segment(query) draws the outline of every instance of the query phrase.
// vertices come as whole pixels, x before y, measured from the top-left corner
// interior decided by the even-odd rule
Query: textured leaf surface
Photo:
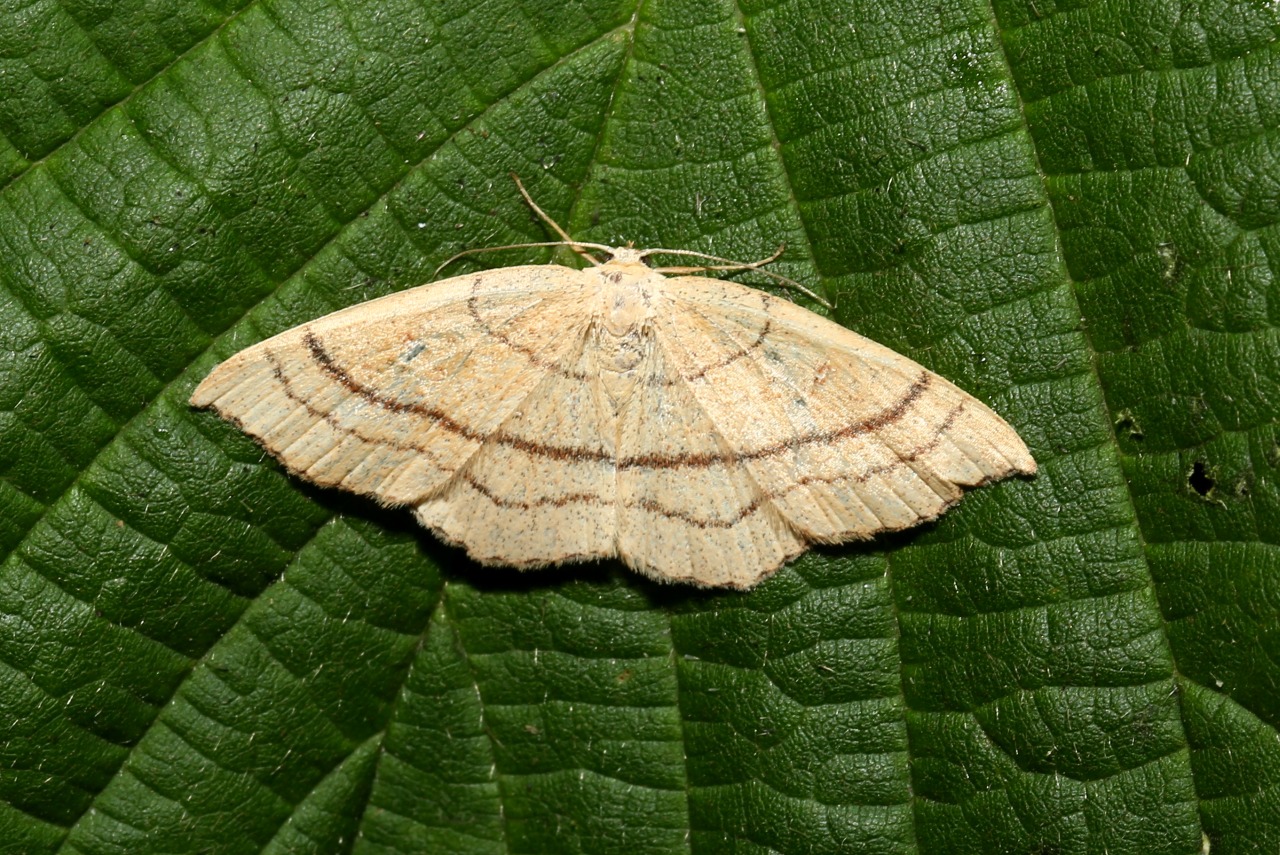
[[[833,852],[1242,853],[1280,850],[1280,341],[1279,5],[1260,2],[931,3],[791,2],[204,2],[7,4],[0,31],[0,852]],[[788,245],[778,270],[828,293],[840,321],[910,355],[988,401],[1020,430],[1041,463],[1041,475],[979,490],[937,524],[879,541],[810,554],[746,596],[657,587],[610,565],[521,574],[480,569],[413,528],[407,514],[293,481],[233,428],[184,404],[196,381],[237,348],[322,313],[426,281],[458,249],[546,239],[505,176],[514,169],[548,211],[584,240],[690,248],[751,260]],[[506,264],[549,257],[512,249],[466,263]]]

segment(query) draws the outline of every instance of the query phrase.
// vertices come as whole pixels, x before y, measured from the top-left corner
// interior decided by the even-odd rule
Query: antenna
[[[611,252],[611,247],[603,247],[598,244],[589,244],[576,241],[553,219],[541,209],[526,190],[517,174],[513,170],[509,174],[526,202],[563,240],[562,245],[566,245],[598,267],[602,263],[586,252],[583,247],[590,246],[594,248],[603,248]]]
[[[778,259],[787,248],[783,243],[768,257],[752,262],[741,262],[692,250],[656,248],[638,251],[641,258],[661,254],[699,258],[718,263],[714,265],[654,267],[655,272],[665,274],[690,274],[715,271],[720,272],[757,271],[788,287],[795,289],[829,310],[835,310],[831,303],[797,281],[765,269],[764,266]],[[513,170],[509,175],[530,208],[563,239],[558,241],[533,242],[467,249],[453,255],[438,266],[434,275],[458,259],[469,255],[511,249],[538,247],[567,246],[596,266],[603,264],[587,252],[587,248],[598,250],[615,257],[619,249],[607,245],[575,240],[533,200],[517,174]]]
[[[763,268],[763,266],[777,260],[787,247],[783,244],[771,255],[763,259],[747,263],[737,261],[691,250],[669,249],[655,249],[645,250],[643,254],[665,254],[703,258],[722,263],[717,265],[684,267],[662,267],[654,268],[655,272],[664,273],[695,273],[709,271],[737,271],[748,270],[757,271],[789,287],[796,289],[829,310],[834,310],[834,306],[825,299],[796,281]]]
[[[570,246],[598,265],[598,261],[586,254],[581,252],[580,247],[587,247],[611,253],[616,249],[607,245],[577,241],[548,241],[542,242],[522,243],[488,247],[476,247],[460,251],[447,259],[438,266],[432,276],[437,276],[443,269],[458,259],[470,255],[511,249],[537,247],[562,246]]]

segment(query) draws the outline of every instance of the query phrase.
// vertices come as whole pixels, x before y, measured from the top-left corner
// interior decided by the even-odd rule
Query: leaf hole
[[[1208,498],[1217,483],[1211,475],[1205,462],[1196,460],[1188,477],[1188,484],[1201,498]]]
[[[1116,433],[1126,434],[1131,441],[1136,442],[1142,442],[1145,438],[1144,432],[1131,412],[1127,410],[1119,412],[1119,416],[1115,423]]]

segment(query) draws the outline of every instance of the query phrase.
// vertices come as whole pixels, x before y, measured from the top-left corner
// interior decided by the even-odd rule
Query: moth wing
[[[494,435],[548,375],[558,371],[587,322],[582,299],[582,273],[551,264],[492,270],[448,279],[357,305],[294,328],[237,353],[216,367],[191,395],[192,405],[211,408],[253,436],[292,472],[324,486],[335,486],[373,497],[386,504],[420,504],[442,492],[486,441]]]
[[[751,472],[763,500],[772,504],[799,536],[809,541],[838,542],[905,528],[938,516],[960,498],[962,490],[1017,473],[1034,474],[1037,466],[1021,437],[984,403],[904,356],[785,300],[729,282],[696,277],[669,279],[664,292],[671,306],[660,318],[660,335],[673,368],[742,466]]]

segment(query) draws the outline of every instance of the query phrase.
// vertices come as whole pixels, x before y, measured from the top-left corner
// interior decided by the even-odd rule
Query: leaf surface
[[[1252,853],[1280,850],[1280,487],[1280,295],[1276,283],[1280,205],[1280,7],[1273,3],[965,3],[674,0],[662,3],[161,2],[18,4],[0,17],[0,847],[1,852],[792,852]],[[582,240],[692,249],[748,260],[788,247],[774,269],[828,295],[839,321],[918,360],[985,400],[1017,427],[1041,463],[1040,475],[976,490],[936,524],[871,542],[813,551],[748,595],[656,586],[608,564],[522,574],[477,567],[413,526],[408,514],[293,480],[234,428],[185,402],[217,360],[302,320],[433,279],[436,266],[459,250],[548,239],[506,178],[514,170],[548,212]],[[461,268],[548,260],[552,253],[514,248],[457,262]]]

